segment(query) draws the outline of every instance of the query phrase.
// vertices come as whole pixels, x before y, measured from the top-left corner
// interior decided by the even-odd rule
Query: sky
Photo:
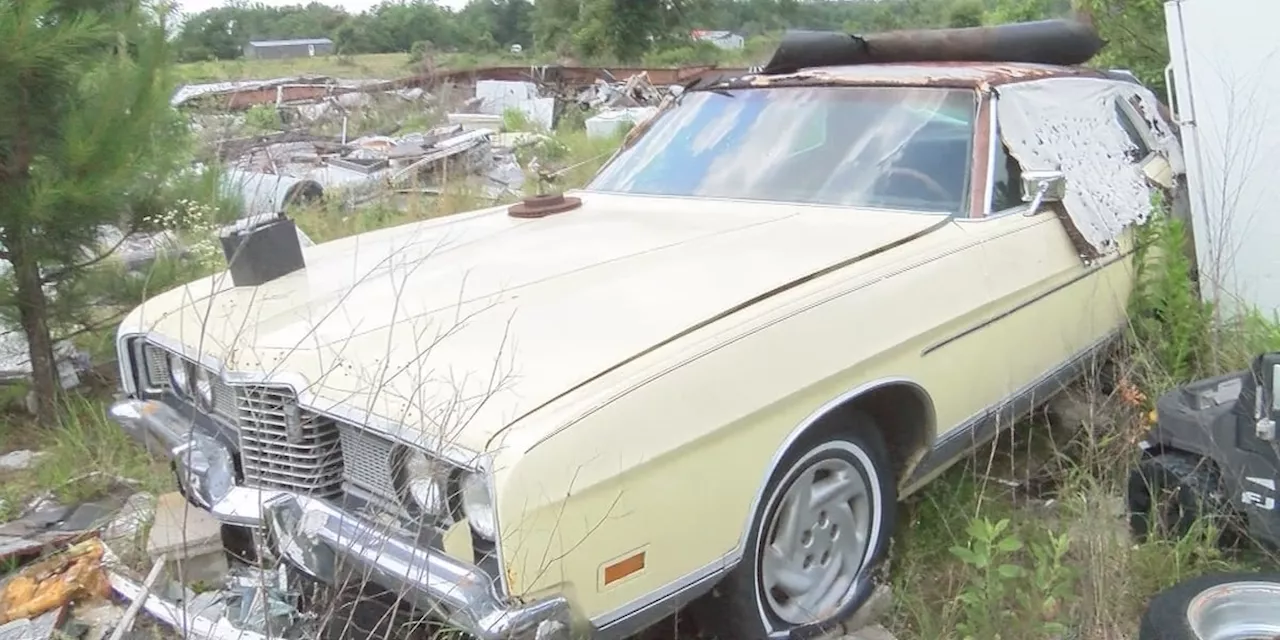
[[[360,13],[378,4],[383,0],[316,0],[324,4],[343,8],[352,13]],[[190,14],[196,13],[225,4],[225,0],[177,0],[181,12]],[[269,6],[282,6],[304,4],[308,4],[313,0],[255,0]],[[465,5],[467,0],[436,0],[438,4],[456,9],[460,8]]]

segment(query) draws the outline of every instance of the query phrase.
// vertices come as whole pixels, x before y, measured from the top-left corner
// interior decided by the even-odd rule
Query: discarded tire
[[[1157,594],[1151,599],[1141,621],[1139,640],[1251,640],[1280,638],[1280,573],[1214,573],[1187,580]]]

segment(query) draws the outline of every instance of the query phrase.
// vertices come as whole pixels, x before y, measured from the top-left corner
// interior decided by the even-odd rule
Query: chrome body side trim
[[[1011,426],[1019,419],[1054,396],[1073,380],[1085,373],[1089,361],[1104,351],[1122,336],[1123,329],[1115,329],[1068,360],[1031,383],[1018,390],[1003,402],[980,411],[963,422],[960,427],[950,430],[933,444],[929,453],[903,485],[907,493],[921,485],[928,476],[949,466],[978,447],[994,438],[1001,429]]]
[[[593,619],[593,624],[601,629],[602,637],[612,639],[618,637],[609,632],[615,629],[640,628],[660,619],[670,612],[668,602],[687,602],[710,591],[718,580],[738,565],[745,552],[745,538],[758,509],[765,482],[774,473],[779,462],[790,446],[827,412],[860,395],[889,384],[907,384],[928,395],[920,385],[906,378],[886,378],[859,386],[826,403],[800,423],[787,437],[772,458],[760,491],[753,502],[744,533],[737,545],[720,559],[618,609]],[[1039,379],[1026,386],[1001,403],[980,411],[931,444],[928,452],[906,482],[901,485],[905,493],[909,493],[929,474],[940,471],[995,435],[994,427],[1010,424],[1061,389],[1063,385],[1081,373],[1086,362],[1109,346],[1122,332],[1116,330]],[[685,600],[686,594],[695,594]]]
[[[726,555],[664,587],[591,619],[592,626],[597,629],[596,638],[607,640],[619,640],[631,637],[653,624],[674,613],[686,605],[709,592],[733,564]]]

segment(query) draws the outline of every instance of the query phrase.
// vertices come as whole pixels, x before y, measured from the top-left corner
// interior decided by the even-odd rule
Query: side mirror
[[[1261,440],[1276,441],[1276,421],[1280,416],[1280,352],[1272,352],[1261,355],[1260,360],[1256,414],[1257,419],[1256,434]]]
[[[1066,189],[1066,178],[1063,172],[1056,170],[1024,171],[1021,176],[1021,196],[1023,201],[1032,203],[1025,215],[1031,216],[1037,214],[1041,205],[1046,202],[1059,202],[1065,197]]]

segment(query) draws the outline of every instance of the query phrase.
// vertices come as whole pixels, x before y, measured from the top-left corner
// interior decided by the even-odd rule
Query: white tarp
[[[1147,116],[1159,119],[1157,101],[1150,91],[1137,84],[1091,78],[1059,78],[1015,83],[999,87],[998,115],[1001,137],[1024,170],[1061,170],[1067,179],[1064,207],[1079,237],[1096,256],[1115,251],[1115,240],[1127,227],[1144,222],[1152,212],[1151,187],[1140,163],[1125,158],[1133,146],[1118,119],[1117,100],[1126,101],[1136,96]],[[1156,124],[1164,148],[1154,149],[1173,156],[1169,161],[1180,171],[1181,159],[1166,123],[1160,119]],[[1126,159],[1118,164],[1116,158]]]

